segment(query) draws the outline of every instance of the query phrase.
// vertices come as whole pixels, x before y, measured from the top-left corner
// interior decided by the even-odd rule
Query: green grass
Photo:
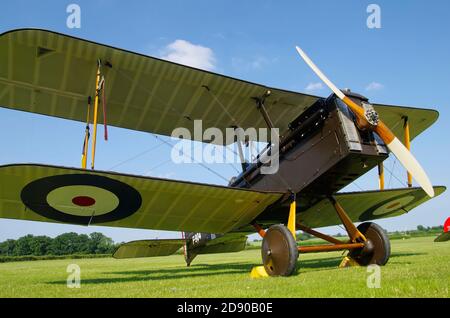
[[[0,297],[445,297],[449,298],[450,274],[450,242],[440,243],[433,243],[434,236],[392,241],[392,255],[388,264],[381,269],[381,289],[369,289],[366,284],[368,274],[367,269],[361,267],[337,268],[343,256],[339,252],[301,255],[298,264],[299,270],[296,275],[286,278],[251,279],[248,274],[253,266],[260,265],[260,251],[253,249],[230,254],[200,255],[190,268],[186,268],[181,255],[174,255],[169,257],[123,260],[116,260],[111,258],[97,259],[58,260],[8,263],[0,264]],[[69,289],[66,285],[67,275],[66,271],[67,265],[73,263],[78,264],[81,269],[81,289]]]

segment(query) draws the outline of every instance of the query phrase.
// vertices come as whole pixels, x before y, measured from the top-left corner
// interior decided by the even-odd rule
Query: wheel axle
[[[300,253],[307,253],[322,252],[326,252],[344,250],[350,250],[355,249],[364,248],[365,244],[366,243],[349,243],[347,244],[340,244],[326,245],[306,246],[302,246],[298,247],[299,254]]]

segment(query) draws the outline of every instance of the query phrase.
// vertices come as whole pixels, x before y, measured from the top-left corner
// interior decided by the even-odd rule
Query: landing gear
[[[263,240],[261,252],[262,252],[262,258],[264,267],[267,273],[271,276],[290,276],[295,270],[298,257],[298,250],[295,239],[287,227],[281,224],[277,224],[270,227],[265,233]]]
[[[388,262],[390,255],[390,242],[388,237],[384,230],[380,226],[375,223],[370,222],[366,222],[359,225],[357,228],[366,238],[365,246],[360,249],[354,249],[350,251],[348,256],[356,261],[359,265],[364,266],[375,264],[382,266]]]
[[[295,218],[296,213],[295,196],[291,204],[287,226],[281,224],[273,225],[266,232],[256,223],[252,224],[263,239],[261,250],[263,263],[266,276],[289,276],[295,272],[298,255],[302,253],[327,252],[333,251],[350,250],[347,258],[352,259],[361,266],[366,266],[372,264],[385,265],[390,257],[390,244],[388,236],[380,226],[374,223],[370,222],[363,223],[356,227],[341,205],[333,197],[329,197],[331,203],[334,207],[338,216],[345,228],[349,237],[348,241],[344,242],[328,235],[321,233],[301,224],[297,223]],[[329,242],[329,244],[302,246],[297,247],[295,236],[295,230],[301,230],[314,236]]]

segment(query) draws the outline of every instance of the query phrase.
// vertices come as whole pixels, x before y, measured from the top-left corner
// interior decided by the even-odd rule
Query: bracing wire
[[[147,175],[152,171],[172,161],[170,160],[172,159],[168,159],[154,166],[145,172],[144,175]]]
[[[193,162],[200,165],[200,166],[217,176],[223,180],[228,183],[229,181],[227,178],[215,171],[203,164],[203,163],[196,161],[195,160],[192,156],[189,156],[192,161]],[[163,139],[158,137],[156,134],[152,134],[155,138],[161,141],[172,149],[173,147],[173,145],[167,141],[163,140]],[[186,155],[182,150],[181,153],[184,155],[182,156],[186,156]]]
[[[179,113],[179,111],[157,96],[155,95],[153,91],[142,85],[138,82],[138,86],[149,94],[153,98],[159,101],[159,103],[165,106],[165,108],[170,110],[174,114],[181,118],[186,119],[186,117]],[[195,161],[191,158],[193,161],[222,179],[228,182],[228,179],[227,179],[215,171],[211,169],[203,164]],[[113,69],[122,76],[126,78],[131,81],[135,81],[132,77],[118,69]],[[226,113],[232,118],[233,122],[237,122],[227,111],[217,98],[215,99]],[[138,154],[138,155],[125,161],[124,163],[128,162],[135,159],[148,152]],[[172,147],[172,145],[158,137],[154,134],[152,134],[155,138]],[[240,173],[234,165],[231,167],[238,173]],[[235,154],[237,153],[233,150],[232,150]],[[117,164],[114,168],[118,166]],[[119,165],[124,164],[120,163]]]
[[[356,187],[361,191],[366,191],[355,181],[353,181],[353,183],[355,186]]]
[[[396,157],[392,165],[391,171],[389,168],[385,167],[385,169],[389,172],[390,176],[388,184],[388,188],[389,188],[392,180],[392,178],[394,178],[403,186],[406,184],[400,180],[395,174],[394,171],[397,161]]]
[[[203,86],[212,97],[221,107],[223,110],[230,118],[237,127],[240,127],[234,117],[228,112],[226,108],[211,90],[207,86]],[[288,182],[279,174],[275,174],[276,177],[283,183],[287,190],[290,189],[290,186]],[[268,146],[270,147],[270,143]]]
[[[394,155],[394,160],[392,165],[391,170],[385,166],[385,168],[389,173],[390,175],[388,183],[388,188],[389,188],[391,184],[392,178],[394,178],[399,182],[401,186],[404,186],[406,184],[400,180],[395,174],[395,169],[397,161],[397,159]],[[403,122],[403,119],[400,119],[393,125],[391,129],[395,129],[397,126]]]
[[[145,155],[146,154],[157,149],[158,148],[164,144],[162,143],[152,146],[152,147],[125,160],[118,163],[110,168],[108,169],[111,170],[112,170],[127,163]]]

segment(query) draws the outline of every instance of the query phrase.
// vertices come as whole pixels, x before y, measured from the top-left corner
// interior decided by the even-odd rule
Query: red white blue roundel
[[[398,210],[406,206],[415,199],[415,197],[411,195],[407,195],[394,200],[393,200],[382,205],[375,209],[372,213],[375,216],[379,216],[387,214]]]
[[[91,224],[109,222],[119,220],[129,216],[136,212],[140,207],[142,203],[142,198],[138,191],[132,187],[122,182],[103,176],[87,174],[70,174],[47,177],[33,181],[23,188],[21,195],[21,199],[26,206],[33,211],[47,218],[57,221],[84,225]]]
[[[385,218],[391,215],[393,216],[401,211],[405,211],[406,212],[409,206],[420,199],[423,194],[420,192],[416,193],[412,192],[407,194],[403,194],[393,198],[388,199],[368,209],[359,217],[359,221],[365,221],[382,218]]]

